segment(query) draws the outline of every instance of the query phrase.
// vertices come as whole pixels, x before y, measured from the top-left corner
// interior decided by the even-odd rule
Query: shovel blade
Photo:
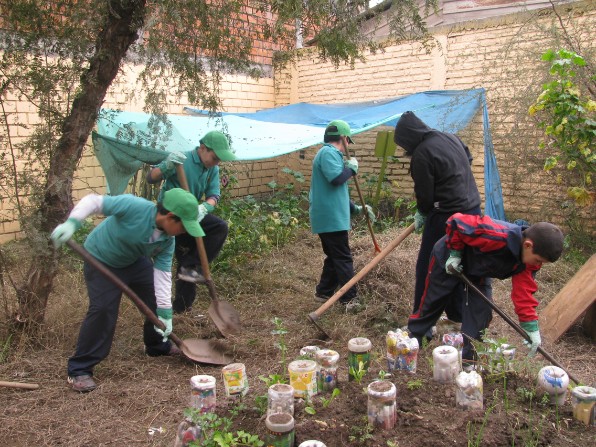
[[[236,309],[231,304],[226,301],[212,300],[208,310],[209,315],[218,329],[224,337],[234,336],[239,334],[241,330],[240,316]]]
[[[223,347],[215,341],[198,339],[187,339],[182,341],[180,348],[185,356],[194,362],[218,365],[225,365],[233,362],[233,358],[225,353]]]

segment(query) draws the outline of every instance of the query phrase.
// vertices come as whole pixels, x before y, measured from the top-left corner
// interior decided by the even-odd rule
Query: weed
[[[406,385],[408,390],[416,390],[422,388],[424,384],[424,381],[420,379],[414,379],[416,380],[412,380],[408,381]]]
[[[201,428],[201,439],[190,443],[189,446],[200,447],[231,447],[236,446],[257,447],[261,447],[265,445],[257,436],[241,430],[234,432],[231,431],[233,421],[229,418],[219,416],[215,413],[201,413],[199,409],[195,408],[187,408],[184,412],[185,418],[195,425]],[[241,409],[230,410],[232,416],[236,417]]]
[[[469,421],[466,427],[466,432],[468,441],[467,443],[468,447],[480,447],[482,444],[482,439],[485,428],[490,414],[494,409],[496,404],[487,409],[484,415],[482,422],[478,428],[475,428],[475,424],[473,421]]]
[[[308,395],[306,398],[306,400],[304,410],[306,413],[312,415],[316,414],[316,410],[315,409],[312,401]]]
[[[373,438],[373,427],[368,421],[368,417],[363,417],[365,424],[362,426],[354,426],[350,428],[350,434],[348,438],[350,442],[358,441],[358,445],[363,445],[369,440]]]
[[[12,337],[11,333],[2,344],[0,351],[0,364],[4,363],[8,357],[10,349]]]
[[[286,328],[284,327],[281,318],[275,317],[271,320],[275,326],[275,329],[271,333],[271,334],[279,336],[279,340],[275,343],[275,347],[280,350],[281,356],[281,361],[282,371],[286,371],[287,351],[287,345],[285,342],[285,336],[288,332]]]
[[[349,367],[349,375],[359,384],[360,384],[364,376],[367,372],[367,370],[363,361],[359,361],[358,365],[358,369],[356,369],[352,366]]]
[[[383,370],[380,370],[378,374],[378,376],[380,380],[385,380],[386,378],[391,376],[391,374]]]
[[[340,392],[339,388],[334,388],[329,398],[321,397],[321,401],[323,405],[323,408],[327,408],[331,403],[341,392]]]

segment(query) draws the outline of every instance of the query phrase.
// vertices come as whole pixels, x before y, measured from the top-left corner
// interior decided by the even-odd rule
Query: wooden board
[[[555,342],[592,304],[596,302],[596,253],[590,257],[590,258],[552,300],[545,309],[539,316],[539,325],[542,336],[549,342]]]

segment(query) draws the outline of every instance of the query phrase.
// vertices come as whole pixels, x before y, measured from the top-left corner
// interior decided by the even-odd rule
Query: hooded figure
[[[417,231],[424,226],[420,250],[416,267],[416,281],[413,312],[418,309],[423,291],[430,256],[434,245],[445,233],[445,225],[448,218],[457,212],[479,216],[481,200],[471,168],[472,158],[470,151],[458,136],[430,128],[411,111],[403,113],[396,126],[394,136],[395,143],[405,149],[406,153],[411,156],[410,168],[417,204],[415,220]],[[459,310],[448,306],[446,311],[449,318],[460,322]]]

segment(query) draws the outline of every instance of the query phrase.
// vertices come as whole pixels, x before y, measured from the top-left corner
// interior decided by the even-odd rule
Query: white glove
[[[209,212],[208,208],[206,207],[204,203],[198,205],[198,215],[197,222],[199,222],[200,223],[203,219]]]
[[[173,327],[172,319],[173,317],[173,313],[172,308],[158,308],[156,312],[159,320],[165,325],[165,330],[160,329],[155,325],[154,328],[156,332],[163,336],[163,342],[167,341],[168,337],[172,333]]]
[[[531,342],[524,340],[524,344],[529,348],[528,357],[534,357],[536,353],[538,348],[541,344],[541,336],[539,330],[537,321],[531,321],[529,322],[524,322],[520,323],[520,325],[531,339]]]
[[[374,223],[375,221],[376,223],[376,216],[374,212],[372,207],[370,205],[366,204],[365,206],[368,216],[369,220]]]
[[[414,217],[415,231],[418,232],[422,229],[425,223],[425,216],[422,214],[417,210]]]
[[[450,255],[445,264],[445,269],[448,274],[454,274],[454,271],[462,273],[463,267],[461,264],[461,255],[462,257],[461,251],[457,250],[451,250]]]
[[[345,166],[348,168],[350,168],[356,175],[358,172],[358,163],[357,159],[352,157],[352,158],[347,159],[345,162]]]
[[[55,248],[58,248],[68,241],[81,226],[81,223],[76,219],[72,218],[68,218],[65,222],[57,226],[53,231],[50,236]]]

